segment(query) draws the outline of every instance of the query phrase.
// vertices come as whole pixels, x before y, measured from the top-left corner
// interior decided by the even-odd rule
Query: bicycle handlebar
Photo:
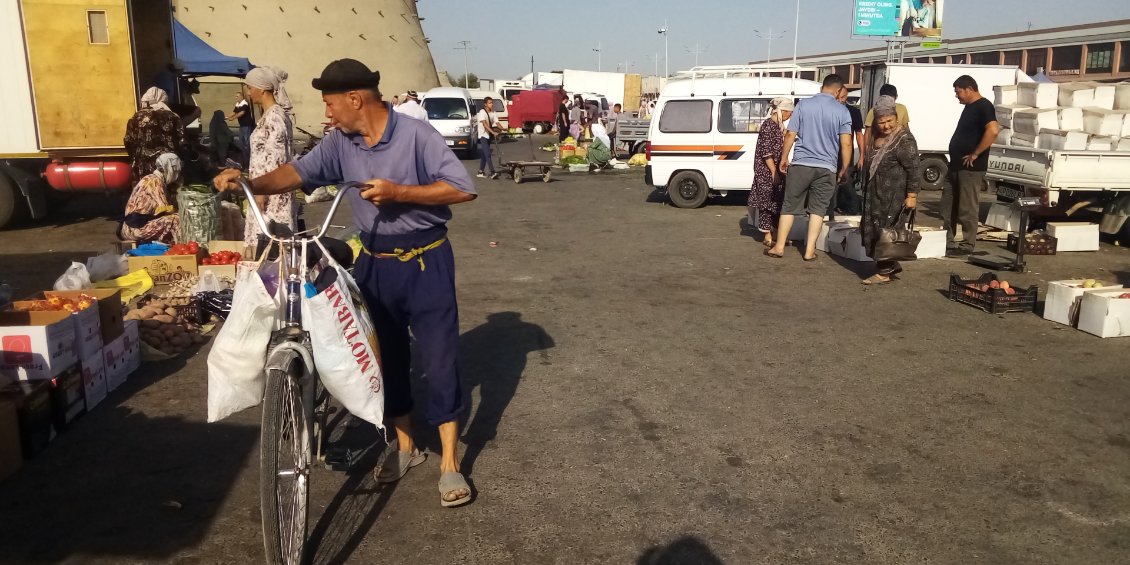
[[[303,238],[294,236],[290,238],[280,238],[273,235],[257,203],[250,182],[241,176],[235,182],[239,184],[248,200],[248,207],[258,224],[263,235],[276,242],[295,241]],[[338,191],[331,205],[323,223],[315,239],[321,239],[327,232],[343,197],[350,189],[366,187],[366,184],[352,181],[338,185]]]

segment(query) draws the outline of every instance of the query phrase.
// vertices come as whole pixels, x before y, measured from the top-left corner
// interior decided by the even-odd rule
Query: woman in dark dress
[[[184,128],[178,115],[172,111],[168,105],[168,95],[162,90],[156,87],[149,88],[141,99],[141,108],[127,123],[124,145],[130,158],[134,183],[155,170],[157,157],[166,153],[180,154],[184,143]]]
[[[868,165],[865,178],[861,232],[863,243],[869,255],[875,257],[875,246],[881,228],[894,226],[904,208],[911,209],[916,207],[919,173],[919,160],[916,140],[909,130],[898,122],[895,101],[891,96],[881,96],[874,107],[875,129],[876,133],[866,150],[865,161]],[[897,261],[877,261],[876,273],[861,282],[868,285],[890,283],[903,268]]]
[[[790,98],[774,98],[770,103],[770,115],[761,123],[755,148],[754,171],[754,179],[750,195],[747,202],[750,219],[754,221],[757,229],[764,234],[763,243],[767,248],[773,246],[784,194],[784,176],[778,168],[782,156],[784,122],[790,118],[795,104]]]

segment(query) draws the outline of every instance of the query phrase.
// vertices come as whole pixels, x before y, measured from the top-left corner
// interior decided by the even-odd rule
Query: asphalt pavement
[[[312,476],[311,531],[318,563],[504,564],[860,564],[1109,564],[1130,562],[1130,354],[1125,340],[1096,338],[1025,313],[996,316],[945,299],[949,274],[976,275],[983,270],[955,259],[908,262],[900,281],[868,289],[857,282],[871,267],[825,255],[807,264],[796,250],[771,260],[744,226],[744,198],[734,195],[695,210],[673,209],[634,172],[557,175],[551,183],[476,179],[480,198],[455,208],[450,235],[456,252],[462,336],[459,361],[470,407],[462,429],[463,464],[476,491],[474,503],[458,509],[440,508],[436,455],[392,487],[377,486],[372,478],[379,442],[348,473],[321,469]],[[206,424],[206,347],[169,362],[149,364],[0,488],[0,563],[254,563],[262,560],[258,497],[258,408]],[[0,233],[0,274],[25,295],[50,285],[69,261],[107,248],[114,228],[89,201],[46,223]],[[1081,275],[1130,283],[1130,250],[1106,245],[1098,252],[1030,258],[1031,273],[1005,275],[1017,287]],[[368,425],[337,430],[348,447],[368,447],[380,436]],[[926,221],[936,223],[937,194],[923,196]],[[438,450],[435,432],[419,434],[422,444]],[[326,204],[308,207],[316,218]]]

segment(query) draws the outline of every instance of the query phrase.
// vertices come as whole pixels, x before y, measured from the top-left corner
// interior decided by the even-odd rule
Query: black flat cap
[[[326,66],[320,77],[312,79],[312,87],[323,92],[338,92],[377,87],[380,79],[380,71],[371,71],[365,64],[353,59],[338,59]]]

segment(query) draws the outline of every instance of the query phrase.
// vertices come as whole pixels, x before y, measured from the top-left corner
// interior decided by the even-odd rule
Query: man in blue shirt
[[[457,506],[470,501],[472,492],[460,472],[456,449],[458,437],[457,415],[465,408],[456,365],[459,331],[454,279],[454,259],[445,224],[451,217],[450,205],[473,200],[477,195],[466,169],[448,148],[442,136],[426,122],[402,117],[383,101],[378,89],[379,75],[357,60],[343,59],[332,62],[312,84],[322,92],[327,117],[335,127],[308,155],[252,180],[254,193],[267,195],[352,181],[366,182],[367,187],[348,195],[364,248],[354,271],[371,313],[380,344],[385,391],[386,415],[397,433],[398,451],[389,455],[377,475],[378,482],[394,482],[426,458],[413,444],[411,421],[412,401],[409,374],[411,358],[409,328],[421,351],[422,369],[428,380],[427,421],[438,427],[442,446],[440,493],[443,507]],[[213,181],[219,190],[236,191],[239,171],[226,170]]]
[[[782,259],[795,216],[807,212],[809,217],[804,260],[811,261],[817,259],[815,245],[838,182],[846,180],[852,152],[852,120],[847,108],[835,98],[845,82],[839,75],[832,74],[824,79],[820,93],[797,104],[796,109],[788,123],[788,129],[785,136],[780,171],[786,174],[785,192],[775,246],[765,251],[766,256]],[[795,145],[795,158],[790,165],[790,154]]]

